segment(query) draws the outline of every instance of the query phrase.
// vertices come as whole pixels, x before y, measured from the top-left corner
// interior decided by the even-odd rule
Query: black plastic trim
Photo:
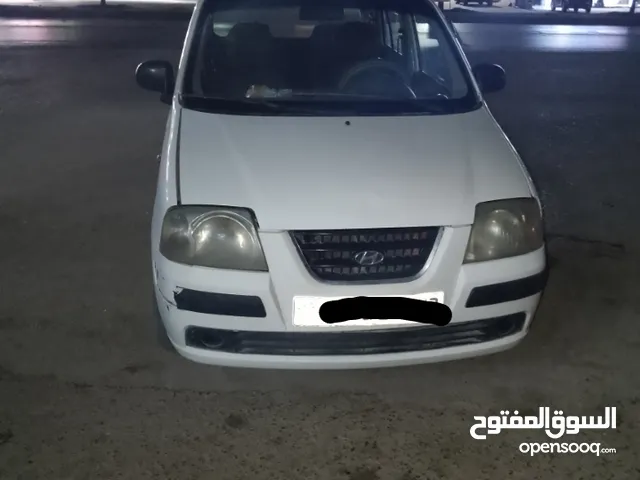
[[[526,320],[526,314],[523,312],[501,317],[451,324],[441,328],[435,326],[340,332],[274,332],[225,330],[191,326],[185,329],[186,346],[213,351],[237,354],[305,356],[328,355],[356,355],[393,353],[432,350],[487,342],[504,338],[522,331]]]
[[[549,273],[547,268],[541,272],[535,275],[517,280],[474,288],[470,293],[465,306],[468,308],[492,305],[523,299],[537,294],[543,291],[547,282]]]
[[[177,309],[206,314],[262,318],[266,317],[266,311],[262,301],[259,296],[251,296],[228,294],[205,292],[187,289],[183,289],[173,294]]]
[[[424,272],[431,262],[443,234],[443,227],[410,227],[336,230],[298,230],[289,232],[292,241],[309,274],[316,280],[327,283],[348,284],[365,284],[387,282],[408,282],[413,280]],[[323,267],[358,267],[357,263],[351,258],[325,261],[330,263],[319,265],[313,262],[310,252],[317,251],[335,251],[342,252],[349,251],[355,253],[361,250],[379,250],[383,251],[399,249],[403,250],[407,248],[412,249],[418,248],[425,251],[419,257],[411,259],[412,268],[405,273],[377,273],[346,275],[331,273],[321,273],[316,270]],[[345,241],[314,244],[305,242],[306,237],[326,236],[349,237],[365,235],[414,234],[417,233],[427,233],[427,238],[423,240],[393,240],[381,242],[373,242]]]

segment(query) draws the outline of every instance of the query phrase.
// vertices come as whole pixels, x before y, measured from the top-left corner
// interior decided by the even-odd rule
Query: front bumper
[[[154,252],[155,290],[160,314],[171,342],[181,355],[196,362],[228,366],[271,368],[339,369],[396,366],[444,361],[493,353],[513,347],[523,339],[528,330],[546,281],[546,265],[544,249],[519,257],[475,264],[461,265],[469,233],[469,227],[446,228],[426,272],[410,282],[367,285],[339,285],[320,282],[311,278],[287,233],[260,233],[270,270],[266,273],[227,271],[178,265]],[[447,327],[346,327],[299,327],[293,325],[293,296],[300,295],[325,297],[375,295],[409,295],[442,290],[454,316]]]

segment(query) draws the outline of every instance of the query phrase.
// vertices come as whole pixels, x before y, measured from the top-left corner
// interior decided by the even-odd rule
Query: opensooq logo
[[[616,407],[606,407],[604,417],[584,416],[564,416],[562,411],[555,410],[551,416],[549,407],[539,407],[539,416],[519,416],[516,410],[511,416],[509,411],[501,411],[499,416],[473,416],[477,423],[470,428],[470,434],[474,439],[483,440],[487,438],[487,434],[499,434],[502,430],[513,429],[543,429],[550,438],[557,439],[566,434],[573,435],[584,429],[617,429]],[[478,433],[479,429],[486,430],[486,434]]]

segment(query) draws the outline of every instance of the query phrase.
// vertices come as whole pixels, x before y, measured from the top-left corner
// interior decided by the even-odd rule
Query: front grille
[[[311,356],[318,355],[357,355],[380,354],[433,350],[479,344],[497,340],[522,332],[526,319],[526,313],[517,313],[501,317],[458,323],[452,323],[444,327],[413,327],[366,331],[326,332],[272,332],[223,330],[192,326],[188,326],[185,332],[185,339],[187,346],[201,349],[238,354]]]
[[[440,227],[412,227],[403,228],[313,231],[292,231],[291,235],[306,266],[312,275],[321,281],[354,282],[363,282],[402,279],[416,276],[423,268],[433,249],[440,231]]]

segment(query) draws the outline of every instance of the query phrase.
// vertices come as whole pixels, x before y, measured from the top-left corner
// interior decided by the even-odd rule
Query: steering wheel
[[[340,91],[355,91],[353,87],[357,80],[370,80],[369,75],[383,74],[392,79],[393,90],[392,95],[397,95],[403,98],[415,99],[416,95],[412,88],[405,72],[398,66],[390,61],[379,59],[369,60],[358,63],[346,71],[341,78],[338,87]],[[359,88],[355,87],[359,90],[364,89],[361,83]]]

